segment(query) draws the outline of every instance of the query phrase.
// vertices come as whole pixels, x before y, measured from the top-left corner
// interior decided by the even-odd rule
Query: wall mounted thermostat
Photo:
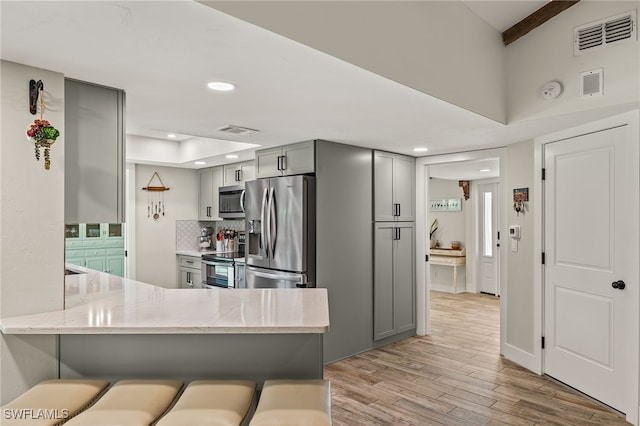
[[[518,241],[520,238],[520,226],[518,225],[512,225],[510,226],[509,227],[509,235],[511,238],[511,251],[514,252],[518,252]]]

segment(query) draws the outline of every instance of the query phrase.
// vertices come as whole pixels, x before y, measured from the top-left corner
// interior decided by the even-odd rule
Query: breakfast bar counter
[[[55,311],[0,319],[0,331],[5,334],[53,334],[59,336],[59,378],[97,377],[112,380],[127,378],[168,377],[190,380],[204,377],[250,379],[262,382],[267,379],[286,378],[314,379],[323,377],[323,335],[330,329],[327,290],[321,289],[168,289],[75,266],[67,265],[78,273],[65,276],[65,310]]]
[[[73,265],[72,269],[83,273],[66,275],[65,310],[0,319],[0,331],[5,334],[231,334],[327,333],[329,325],[327,289],[168,289],[79,267]]]

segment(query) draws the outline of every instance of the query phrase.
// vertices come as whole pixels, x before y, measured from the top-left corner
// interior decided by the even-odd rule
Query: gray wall
[[[318,141],[316,148],[317,216],[317,286],[329,289],[330,330],[324,340],[324,362],[331,362],[368,349],[372,347],[373,320],[372,255],[372,150],[347,145]]]

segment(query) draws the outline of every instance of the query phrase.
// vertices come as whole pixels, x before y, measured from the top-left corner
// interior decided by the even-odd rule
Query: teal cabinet
[[[121,276],[125,275],[124,224],[93,223],[85,224],[70,224],[65,226],[65,262],[95,270]]]

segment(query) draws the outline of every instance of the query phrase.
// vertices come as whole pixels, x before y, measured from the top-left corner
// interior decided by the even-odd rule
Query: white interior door
[[[496,295],[498,295],[498,243],[497,239],[498,233],[498,183],[478,184],[480,198],[479,215],[479,260],[478,264],[479,270],[479,288],[480,292]]]
[[[545,144],[544,149],[546,180],[544,186],[545,255],[544,282],[544,369],[545,373],[627,414],[627,420],[637,422],[638,380],[638,190],[638,141],[633,139],[628,125]]]

